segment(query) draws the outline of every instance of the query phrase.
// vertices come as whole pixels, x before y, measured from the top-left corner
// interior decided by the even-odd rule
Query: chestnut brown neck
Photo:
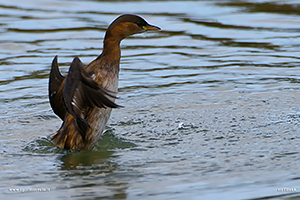
[[[121,56],[120,43],[121,41],[124,37],[119,33],[115,29],[108,29],[105,36],[103,44],[103,51],[100,57],[104,57],[112,62],[117,61],[119,61]]]
[[[103,49],[102,56],[108,57],[110,61],[111,60],[119,60],[121,56],[120,43],[120,41],[114,40],[113,40],[110,38],[105,38],[104,42],[103,43]]]

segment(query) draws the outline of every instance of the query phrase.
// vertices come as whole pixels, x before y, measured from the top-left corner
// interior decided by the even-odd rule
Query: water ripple
[[[46,187],[53,186],[52,198],[60,198],[72,193],[86,199],[103,198],[138,199],[150,197],[160,199],[176,197],[182,199],[193,196],[200,196],[204,199],[232,199],[233,195],[245,194],[236,198],[275,197],[274,183],[291,184],[295,186],[299,179],[295,165],[298,161],[298,135],[299,116],[297,103],[300,79],[299,29],[299,2],[291,0],[282,2],[276,1],[118,1],[43,0],[13,1],[0,1],[0,83],[1,143],[2,186],[6,189],[13,185]],[[110,130],[93,152],[63,152],[59,156],[49,140],[33,139],[55,132],[59,127],[60,122],[51,111],[48,100],[48,79],[51,61],[58,54],[61,73],[66,74],[73,58],[78,55],[84,63],[89,63],[100,54],[106,28],[113,19],[122,13],[134,13],[142,15],[148,21],[162,28],[161,32],[136,35],[123,41],[119,88],[120,104],[126,106],[111,119]],[[25,146],[26,153],[20,147]]]

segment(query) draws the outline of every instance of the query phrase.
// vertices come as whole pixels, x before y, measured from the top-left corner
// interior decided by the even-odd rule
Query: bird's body
[[[114,102],[118,89],[119,66],[121,57],[120,42],[128,36],[150,30],[161,30],[157,27],[149,24],[139,16],[133,15],[122,15],[115,20],[108,28],[104,40],[103,52],[93,61],[85,67],[77,57],[73,61],[69,70],[67,77],[63,77],[59,71],[56,56],[53,61],[50,74],[49,87],[49,97],[52,110],[64,121],[60,128],[55,134],[52,139],[56,146],[63,149],[74,149],[78,150],[87,149],[91,149],[101,137],[110,116],[112,109],[118,107]]]

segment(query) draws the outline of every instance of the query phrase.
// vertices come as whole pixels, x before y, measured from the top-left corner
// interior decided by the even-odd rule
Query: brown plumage
[[[131,35],[144,32],[148,30],[158,31],[160,28],[149,24],[139,16],[126,14],[120,16],[111,23],[106,32],[104,42],[103,52],[93,61],[85,67],[77,56],[73,61],[70,67],[67,77],[63,77],[59,72],[57,60],[57,55],[53,60],[50,74],[49,85],[49,96],[50,104],[55,114],[59,116],[63,121],[61,127],[54,135],[52,139],[56,146],[63,149],[73,149],[78,150],[87,149],[91,149],[100,138],[110,116],[112,108],[120,107],[114,103],[118,88],[119,67],[121,54],[120,49],[120,42],[125,38]]]

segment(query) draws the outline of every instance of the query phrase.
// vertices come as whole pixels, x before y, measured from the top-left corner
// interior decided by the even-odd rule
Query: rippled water
[[[0,0],[0,150],[0,197],[14,199],[103,199],[259,199],[263,198],[278,199],[300,199],[299,148],[299,127],[300,123],[299,94],[300,5],[298,1],[153,1],[95,1],[12,0],[8,1]],[[106,28],[113,19],[124,13],[133,13],[141,15],[150,23],[162,27],[162,32],[137,35],[123,41],[118,103],[126,107],[114,110],[106,133],[94,150],[69,153],[52,147],[47,137],[58,129],[61,122],[52,112],[48,100],[48,77],[53,56],[58,55],[62,72],[66,73],[73,57],[78,56],[87,64],[102,51],[102,41]]]

